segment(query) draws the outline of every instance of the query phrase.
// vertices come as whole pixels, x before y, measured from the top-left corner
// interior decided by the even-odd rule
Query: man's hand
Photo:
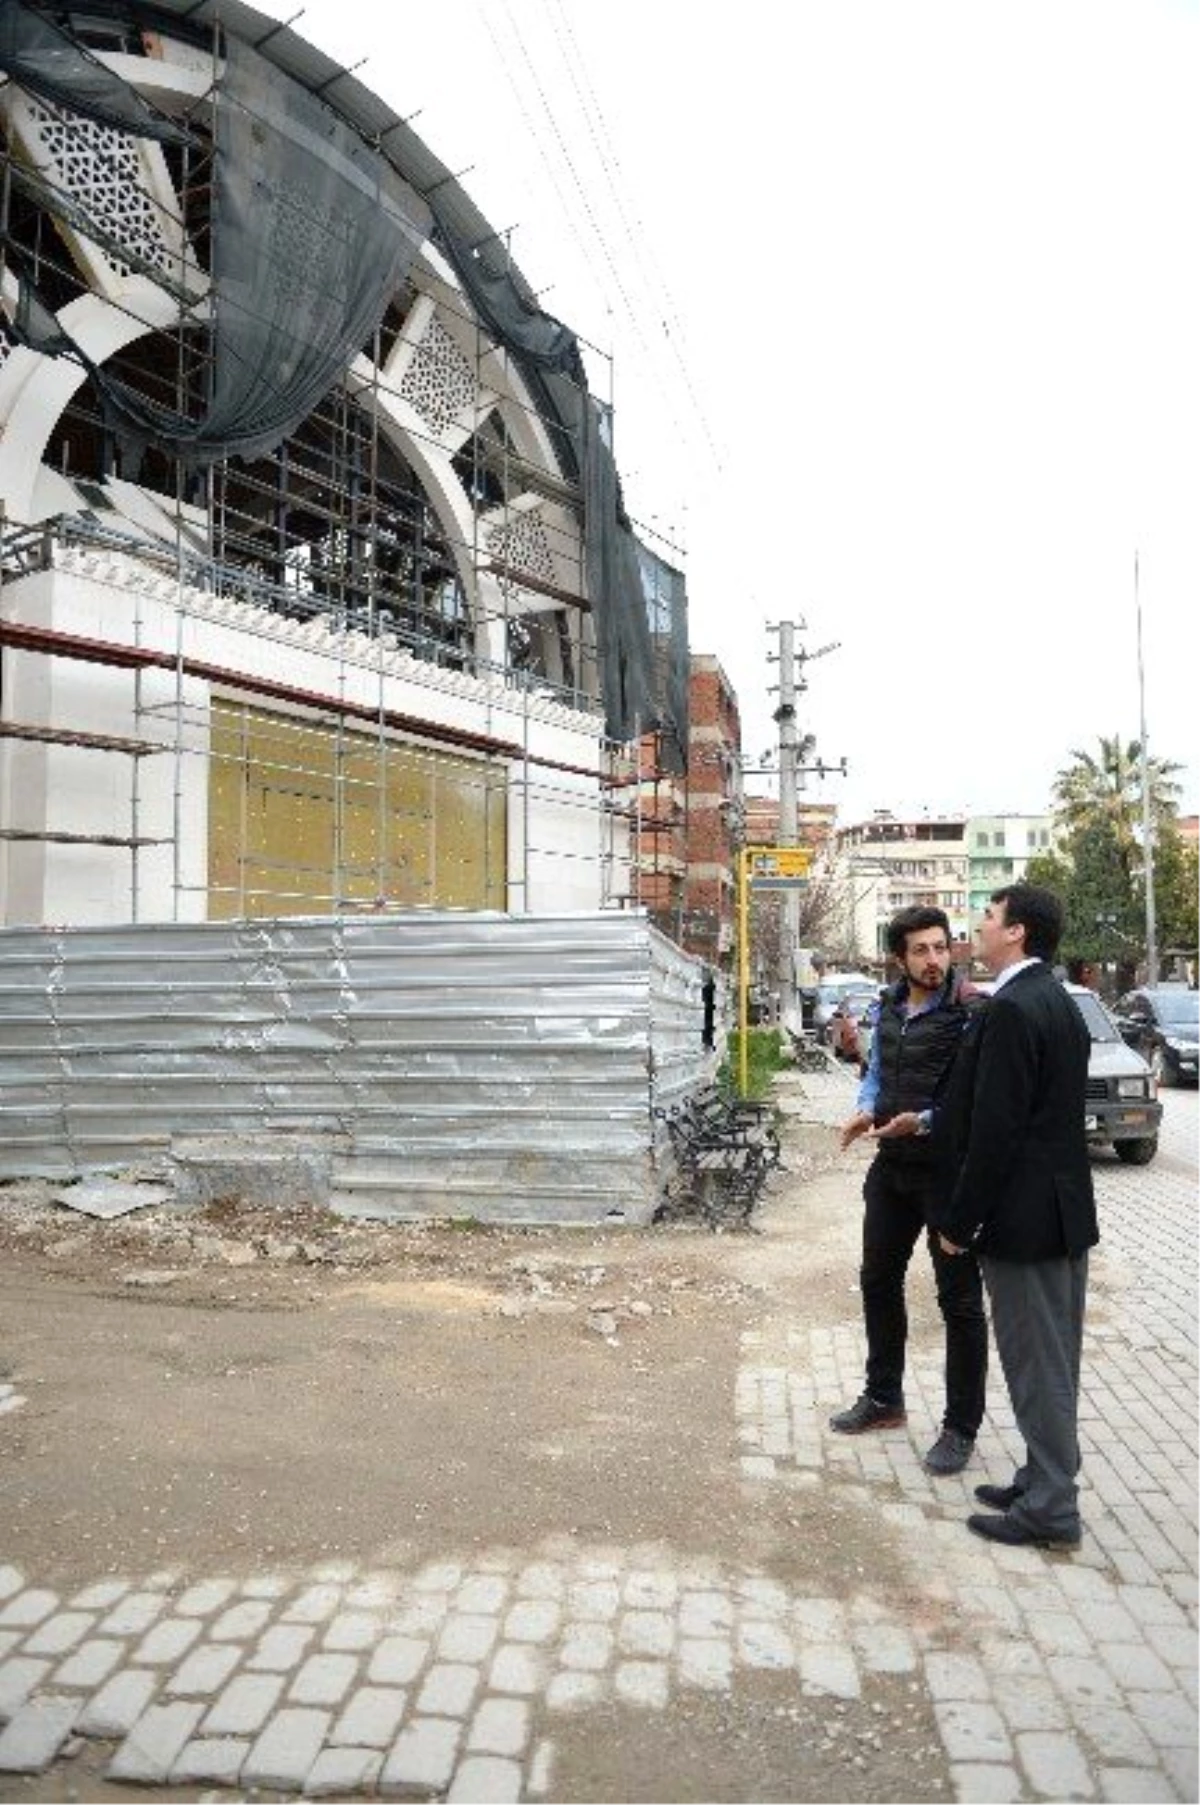
[[[871,1131],[873,1139],[901,1138],[917,1134],[921,1126],[921,1116],[915,1111],[899,1113]]]
[[[843,1151],[856,1139],[871,1130],[873,1126],[873,1116],[870,1112],[859,1111],[844,1124],[840,1134],[840,1145]]]
[[[964,1247],[957,1245],[952,1242],[943,1234],[939,1232],[939,1241],[943,1252],[951,1256],[961,1255],[967,1251]]]

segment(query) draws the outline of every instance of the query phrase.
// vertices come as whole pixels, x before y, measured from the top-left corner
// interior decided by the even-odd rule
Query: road
[[[1017,1447],[998,1371],[975,1459],[961,1478],[934,1481],[919,1463],[939,1421],[941,1336],[926,1260],[913,1261],[908,1429],[852,1440],[829,1433],[827,1415],[860,1389],[863,1349],[855,1276],[863,1152],[836,1153],[832,1127],[849,1108],[845,1077],[785,1080],[789,1172],[773,1186],[757,1236],[353,1230],[289,1223],[267,1238],[233,1218],[190,1226],[162,1211],[103,1225],[10,1196],[0,1281],[5,1368],[0,1396],[0,1799],[176,1797],[421,1794],[461,1799],[1192,1800],[1196,1798],[1196,1093],[1168,1092],[1161,1156],[1145,1169],[1096,1158],[1103,1242],[1094,1262],[1084,1366],[1084,1547],[1074,1555],[994,1548],[964,1530],[976,1482],[1007,1479]]]

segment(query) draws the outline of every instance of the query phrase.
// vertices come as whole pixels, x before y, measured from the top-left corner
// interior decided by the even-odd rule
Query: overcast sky
[[[1070,749],[1139,733],[1134,556],[1139,556],[1150,749],[1184,764],[1184,809],[1197,810],[1195,626],[1200,587],[1199,0],[753,0],[709,11],[666,0],[443,0],[421,9],[361,0],[309,0],[295,29],[346,63],[405,116],[471,192],[551,311],[605,354],[588,354],[592,386],[617,404],[617,452],[632,513],[679,548],[689,584],[692,650],[716,654],[737,691],[751,761],[773,741],[769,621],[803,620],[812,661],[801,717],[826,762],[850,761],[848,778],[810,779],[810,792],[852,821],[870,812],[1041,811]]]

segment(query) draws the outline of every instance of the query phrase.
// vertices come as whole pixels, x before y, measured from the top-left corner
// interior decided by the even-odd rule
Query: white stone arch
[[[474,623],[476,654],[495,666],[505,665],[504,620],[511,604],[496,576],[486,568],[486,547],[479,517],[453,466],[454,454],[495,408],[519,456],[558,486],[563,480],[551,438],[512,357],[488,337],[445,258],[427,242],[411,275],[419,295],[382,370],[360,355],[343,380],[359,406],[375,407],[388,438],[414,471],[447,538]],[[38,517],[38,485],[51,439],[70,400],[87,379],[86,371],[70,359],[47,357],[16,345],[0,367],[0,496],[9,520],[32,524]],[[77,261],[81,276],[93,289],[64,307],[60,321],[90,359],[99,366],[143,336],[175,326],[186,314],[177,298],[142,276],[122,277],[119,296],[104,298],[93,260]],[[419,349],[422,330],[432,323],[457,344],[474,370],[472,389],[441,433],[432,434],[400,390],[405,368]],[[167,114],[202,107],[211,70],[197,66],[195,55],[165,35],[158,56],[101,55],[102,60]],[[48,500],[62,490],[42,481],[40,512],[54,511]],[[588,635],[583,615],[571,628],[581,649]],[[154,166],[159,190],[166,171],[159,157]],[[191,313],[198,318],[206,304],[201,300]]]
[[[11,351],[0,372],[0,494],[8,519],[27,524],[34,522],[34,493],[49,442],[74,394],[88,379],[88,372],[72,358],[48,356],[19,345]],[[90,360],[98,366],[141,337],[176,324],[181,314],[177,299],[143,277],[128,283],[121,307],[96,294],[81,295],[61,309],[60,322]]]

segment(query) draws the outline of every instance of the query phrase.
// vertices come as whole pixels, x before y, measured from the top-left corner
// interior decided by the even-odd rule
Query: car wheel
[[[1126,1163],[1136,1165],[1146,1165],[1154,1159],[1158,1149],[1158,1137],[1146,1137],[1114,1142],[1114,1149],[1119,1159]]]
[[[1175,1081],[1175,1075],[1162,1046],[1156,1046],[1153,1050],[1149,1061],[1153,1075],[1159,1087],[1168,1089]]]

